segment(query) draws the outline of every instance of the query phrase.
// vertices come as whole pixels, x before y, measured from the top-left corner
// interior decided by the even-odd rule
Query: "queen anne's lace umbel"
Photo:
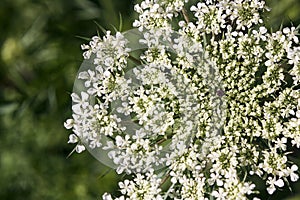
[[[92,61],[94,68],[80,72],[78,78],[84,82],[85,91],[71,93],[73,117],[65,122],[65,127],[73,131],[69,138],[69,143],[77,143],[76,150],[78,154],[87,148],[93,149],[98,148],[104,149],[116,167],[118,173],[132,174],[132,180],[125,180],[119,183],[121,197],[113,197],[105,192],[102,199],[109,200],[138,199],[142,200],[165,199],[175,199],[206,200],[210,199],[225,200],[259,199],[259,188],[255,188],[257,178],[265,181],[267,192],[271,195],[278,189],[298,180],[298,166],[288,158],[293,148],[300,148],[300,50],[297,27],[287,27],[275,32],[269,32],[264,26],[261,14],[268,10],[263,0],[212,0],[200,1],[193,5],[186,0],[146,0],[134,7],[139,16],[133,25],[144,35],[140,42],[146,47],[138,60],[131,55],[131,50],[128,46],[129,40],[121,33],[112,34],[108,31],[103,38],[93,37],[88,45],[82,45],[84,59]],[[126,125],[127,120],[131,120],[136,126]],[[171,47],[160,40],[172,43]]]

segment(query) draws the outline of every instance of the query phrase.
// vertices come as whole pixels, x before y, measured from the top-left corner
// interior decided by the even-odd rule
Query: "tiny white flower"
[[[276,190],[276,189],[274,185],[270,185],[272,186],[267,187],[267,190],[270,195],[272,195]]]
[[[85,150],[85,146],[80,144],[77,144],[75,148],[77,153],[80,153]]]
[[[284,181],[281,179],[279,179],[275,181],[274,184],[279,187],[283,187],[284,185]]]
[[[67,119],[65,123],[64,121],[64,127],[67,129],[72,129],[74,124],[74,119]]]
[[[74,134],[70,134],[69,137],[68,143],[77,143],[78,141],[78,137]]]
[[[294,172],[298,171],[298,166],[296,165],[292,165],[291,169],[289,170],[288,171],[289,175],[290,173],[290,177],[292,182],[296,182],[299,178],[299,175]]]
[[[106,193],[104,193],[102,197],[103,200],[113,200],[110,194]]]

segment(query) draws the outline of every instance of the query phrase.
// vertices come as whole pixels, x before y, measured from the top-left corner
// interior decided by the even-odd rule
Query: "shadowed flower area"
[[[117,183],[122,177],[117,175],[115,171],[103,165],[86,152],[82,154],[74,154],[68,157],[75,146],[67,144],[69,132],[63,128],[63,123],[71,114],[71,100],[70,95],[77,72],[83,59],[80,45],[87,42],[83,39],[97,34],[98,24],[113,31],[115,26],[119,30],[121,22],[122,30],[129,30],[137,15],[133,11],[133,5],[140,2],[131,0],[1,0],[0,11],[0,139],[0,199],[26,199],[30,200],[41,199],[73,200],[80,199],[100,199],[104,192],[112,194],[119,192]],[[300,4],[298,0],[270,0],[266,3],[273,8],[269,16],[268,26],[277,29],[282,23],[287,26],[300,24]],[[274,196],[270,199],[278,199],[289,198],[295,200],[300,198],[294,196],[300,193],[300,185],[297,183],[292,185],[292,193],[287,189],[279,196]],[[291,158],[295,163],[300,164],[299,157]],[[224,95],[222,90],[219,95]],[[104,35],[100,30],[99,34]]]

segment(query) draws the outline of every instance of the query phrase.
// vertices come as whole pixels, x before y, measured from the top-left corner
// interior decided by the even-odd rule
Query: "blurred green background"
[[[135,16],[133,12],[133,0],[1,0],[0,7],[0,158],[0,199],[7,200],[33,200],[37,199],[66,200],[101,199],[101,195],[105,192],[113,192],[117,190],[117,182],[119,178],[114,172],[94,159],[89,153],[75,154],[67,158],[74,146],[67,144],[69,131],[64,129],[63,122],[71,116],[71,100],[69,96],[72,90],[72,85],[77,72],[83,59],[81,55],[80,44],[87,42],[75,36],[91,37],[96,34],[97,28],[95,21],[107,29],[113,30],[113,26],[120,27],[119,13],[123,19],[123,30],[129,30]],[[268,5],[273,8],[269,16],[268,26],[279,27],[282,22],[286,25],[295,24],[300,24],[300,0],[269,0]],[[296,183],[294,187],[294,194],[300,193],[300,187]],[[267,199],[282,199],[283,196],[276,196]],[[293,193],[286,191],[285,196],[293,196]]]

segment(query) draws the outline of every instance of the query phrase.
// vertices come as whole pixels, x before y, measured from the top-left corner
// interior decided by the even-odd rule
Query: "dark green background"
[[[88,153],[73,154],[70,158],[66,158],[75,146],[67,144],[69,131],[64,129],[63,122],[71,116],[71,100],[69,96],[72,90],[72,85],[78,69],[83,59],[81,55],[80,44],[87,42],[75,36],[91,37],[96,34],[97,26],[94,20],[105,28],[113,30],[113,26],[119,28],[120,23],[119,14],[123,17],[123,30],[128,30],[136,14],[133,13],[133,1],[127,0],[31,0],[1,0],[0,5],[0,156],[0,199],[7,200],[33,200],[37,199],[66,200],[100,199],[103,193],[116,191],[119,177],[112,171],[103,176],[109,169],[101,164]],[[269,4],[273,9],[268,17],[268,25],[278,28],[282,22],[286,25],[295,24],[300,24],[300,0],[272,0]],[[295,193],[300,193],[300,186],[294,185]],[[285,192],[286,196],[292,196],[291,192]],[[275,195],[272,199],[283,199]]]

